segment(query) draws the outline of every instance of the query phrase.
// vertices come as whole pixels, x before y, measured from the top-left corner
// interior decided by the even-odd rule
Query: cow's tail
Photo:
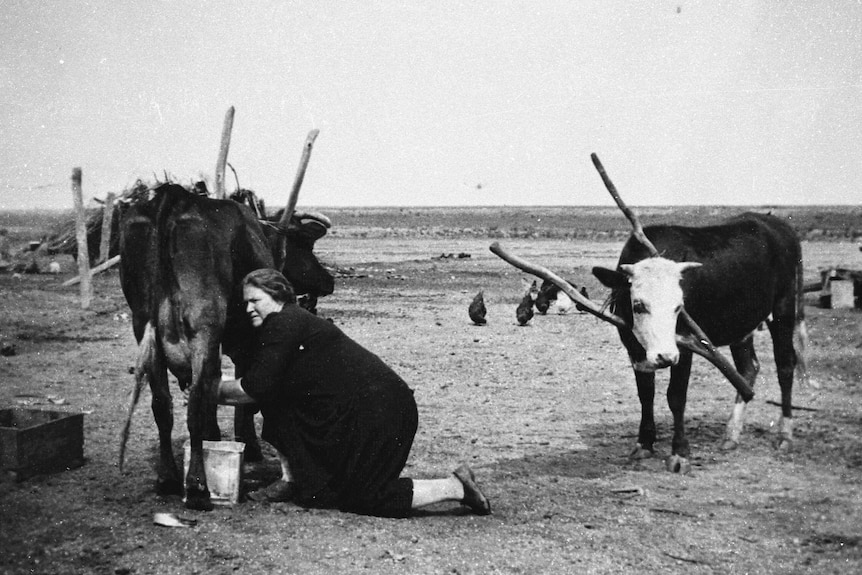
[[[795,314],[795,320],[793,336],[793,346],[796,359],[796,376],[797,380],[801,386],[808,385],[815,387],[820,387],[810,377],[807,360],[808,334],[805,320],[804,299],[804,288],[803,265],[801,257],[797,263],[796,276],[795,303],[796,307]]]
[[[143,387],[149,383],[153,375],[152,371],[154,364],[157,344],[156,331],[152,323],[148,322],[145,327],[144,333],[139,345],[138,356],[135,368],[135,384],[130,394],[130,398],[127,417],[121,431],[119,455],[119,470],[123,472],[126,446],[128,439],[132,417]]]

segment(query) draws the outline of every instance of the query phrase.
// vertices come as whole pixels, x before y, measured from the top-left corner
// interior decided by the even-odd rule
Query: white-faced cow
[[[218,200],[192,194],[176,184],[164,184],[153,190],[148,200],[131,205],[122,217],[120,246],[121,260],[120,275],[123,292],[132,311],[134,334],[140,345],[136,374],[135,399],[145,381],[149,382],[152,393],[152,407],[159,433],[160,455],[157,467],[157,490],[161,493],[179,493],[182,487],[171,444],[173,421],[172,402],[166,370],[176,375],[181,388],[188,391],[188,426],[191,448],[190,466],[185,479],[186,507],[207,510],[212,508],[202,457],[202,440],[219,440],[217,421],[217,385],[221,377],[220,347],[238,363],[252,355],[253,336],[240,293],[241,278],[254,269],[273,266],[271,251],[258,220],[248,208],[230,200]],[[126,435],[125,428],[121,453],[121,466]]]
[[[642,412],[637,445],[631,456],[636,459],[653,455],[656,432],[653,410],[656,370],[670,367],[670,382],[667,392],[667,399],[673,418],[672,454],[668,460],[669,471],[689,471],[689,443],[684,431],[684,413],[693,352],[677,347],[675,334],[687,329],[678,319],[682,306],[716,346],[729,345],[737,371],[753,386],[759,369],[752,333],[765,320],[769,325],[781,394],[781,420],[779,426],[779,449],[789,449],[793,438],[791,397],[795,366],[804,372],[804,346],[806,338],[802,300],[803,288],[801,247],[794,230],[785,222],[769,215],[746,213],[718,225],[698,228],[668,225],[645,227],[644,231],[661,256],[651,258],[647,249],[633,235],[624,246],[616,270],[595,267],[592,272],[604,284],[612,289],[612,311],[630,323],[632,331],[620,330],[620,336],[633,365]],[[725,450],[738,446],[743,423],[745,403],[739,396],[727,426]]]

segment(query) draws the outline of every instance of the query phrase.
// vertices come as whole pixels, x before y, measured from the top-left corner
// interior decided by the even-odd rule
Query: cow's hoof
[[[183,492],[182,487],[182,483],[177,479],[164,479],[160,478],[156,480],[155,489],[156,493],[161,496],[182,495]]]
[[[185,508],[203,511],[209,511],[213,510],[214,506],[211,500],[209,491],[205,489],[204,491],[194,490],[188,490],[185,501]]]
[[[691,472],[691,464],[687,459],[678,455],[672,455],[667,458],[666,463],[667,470],[672,473],[687,474]]]
[[[731,451],[736,450],[739,444],[736,441],[729,439],[725,439],[722,444],[720,448],[723,451]]]
[[[259,444],[255,443],[246,443],[244,450],[243,457],[244,462],[249,463],[255,463],[259,462],[263,460],[263,456],[261,448]]]
[[[784,437],[782,437],[777,440],[775,447],[781,453],[790,453],[793,447],[793,443],[791,439]]]
[[[651,458],[654,456],[653,450],[645,448],[638,443],[630,454],[629,459],[635,460],[639,460]]]

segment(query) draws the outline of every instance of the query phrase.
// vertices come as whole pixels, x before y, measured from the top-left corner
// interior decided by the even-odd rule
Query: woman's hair
[[[251,272],[245,276],[242,282],[242,287],[249,286],[255,287],[262,290],[279,303],[288,304],[296,303],[296,297],[292,286],[288,280],[277,270],[268,268],[263,268]]]

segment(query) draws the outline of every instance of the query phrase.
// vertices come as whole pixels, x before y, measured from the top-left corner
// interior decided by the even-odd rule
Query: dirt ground
[[[477,518],[455,505],[442,505],[403,521],[247,501],[210,512],[186,511],[178,497],[159,498],[153,491],[156,433],[146,392],[135,415],[125,474],[117,466],[118,437],[127,406],[136,348],[115,270],[95,279],[96,298],[89,310],[80,309],[76,289],[59,286],[70,274],[70,257],[61,276],[0,274],[0,342],[16,352],[0,358],[0,407],[19,406],[84,413],[85,466],[56,474],[0,483],[0,573],[216,574],[225,573],[752,573],[862,573],[862,336],[859,311],[807,308],[812,372],[819,387],[796,387],[795,451],[781,456],[772,447],[779,395],[768,335],[757,334],[762,369],[740,448],[730,453],[718,449],[735,392],[705,360],[695,360],[687,414],[694,470],[684,477],[667,472],[660,457],[640,463],[626,459],[636,439],[639,406],[630,367],[613,328],[583,314],[537,316],[524,328],[514,321],[524,275],[487,251],[492,240],[476,238],[335,237],[320,242],[321,258],[351,272],[338,279],[335,294],[321,301],[319,312],[392,365],[415,389],[421,424],[405,474],[422,479],[449,474],[461,460],[469,462],[493,503],[493,516]],[[586,286],[595,300],[606,293],[588,273],[593,265],[613,265],[622,243],[539,239],[502,239],[503,247]],[[818,267],[838,264],[862,270],[862,252],[848,242],[804,242],[807,280],[815,280]],[[669,453],[670,415],[663,397],[664,375],[657,394],[658,448]],[[276,477],[279,468],[271,453],[266,463],[246,468],[246,490]],[[467,317],[467,303],[483,288],[489,309],[487,326],[474,326]],[[199,521],[187,530],[153,525],[155,512],[172,512]],[[175,386],[175,443],[178,460],[186,435],[183,399]],[[219,408],[225,435],[230,436],[230,408]],[[462,258],[439,258],[443,254],[470,254]]]

